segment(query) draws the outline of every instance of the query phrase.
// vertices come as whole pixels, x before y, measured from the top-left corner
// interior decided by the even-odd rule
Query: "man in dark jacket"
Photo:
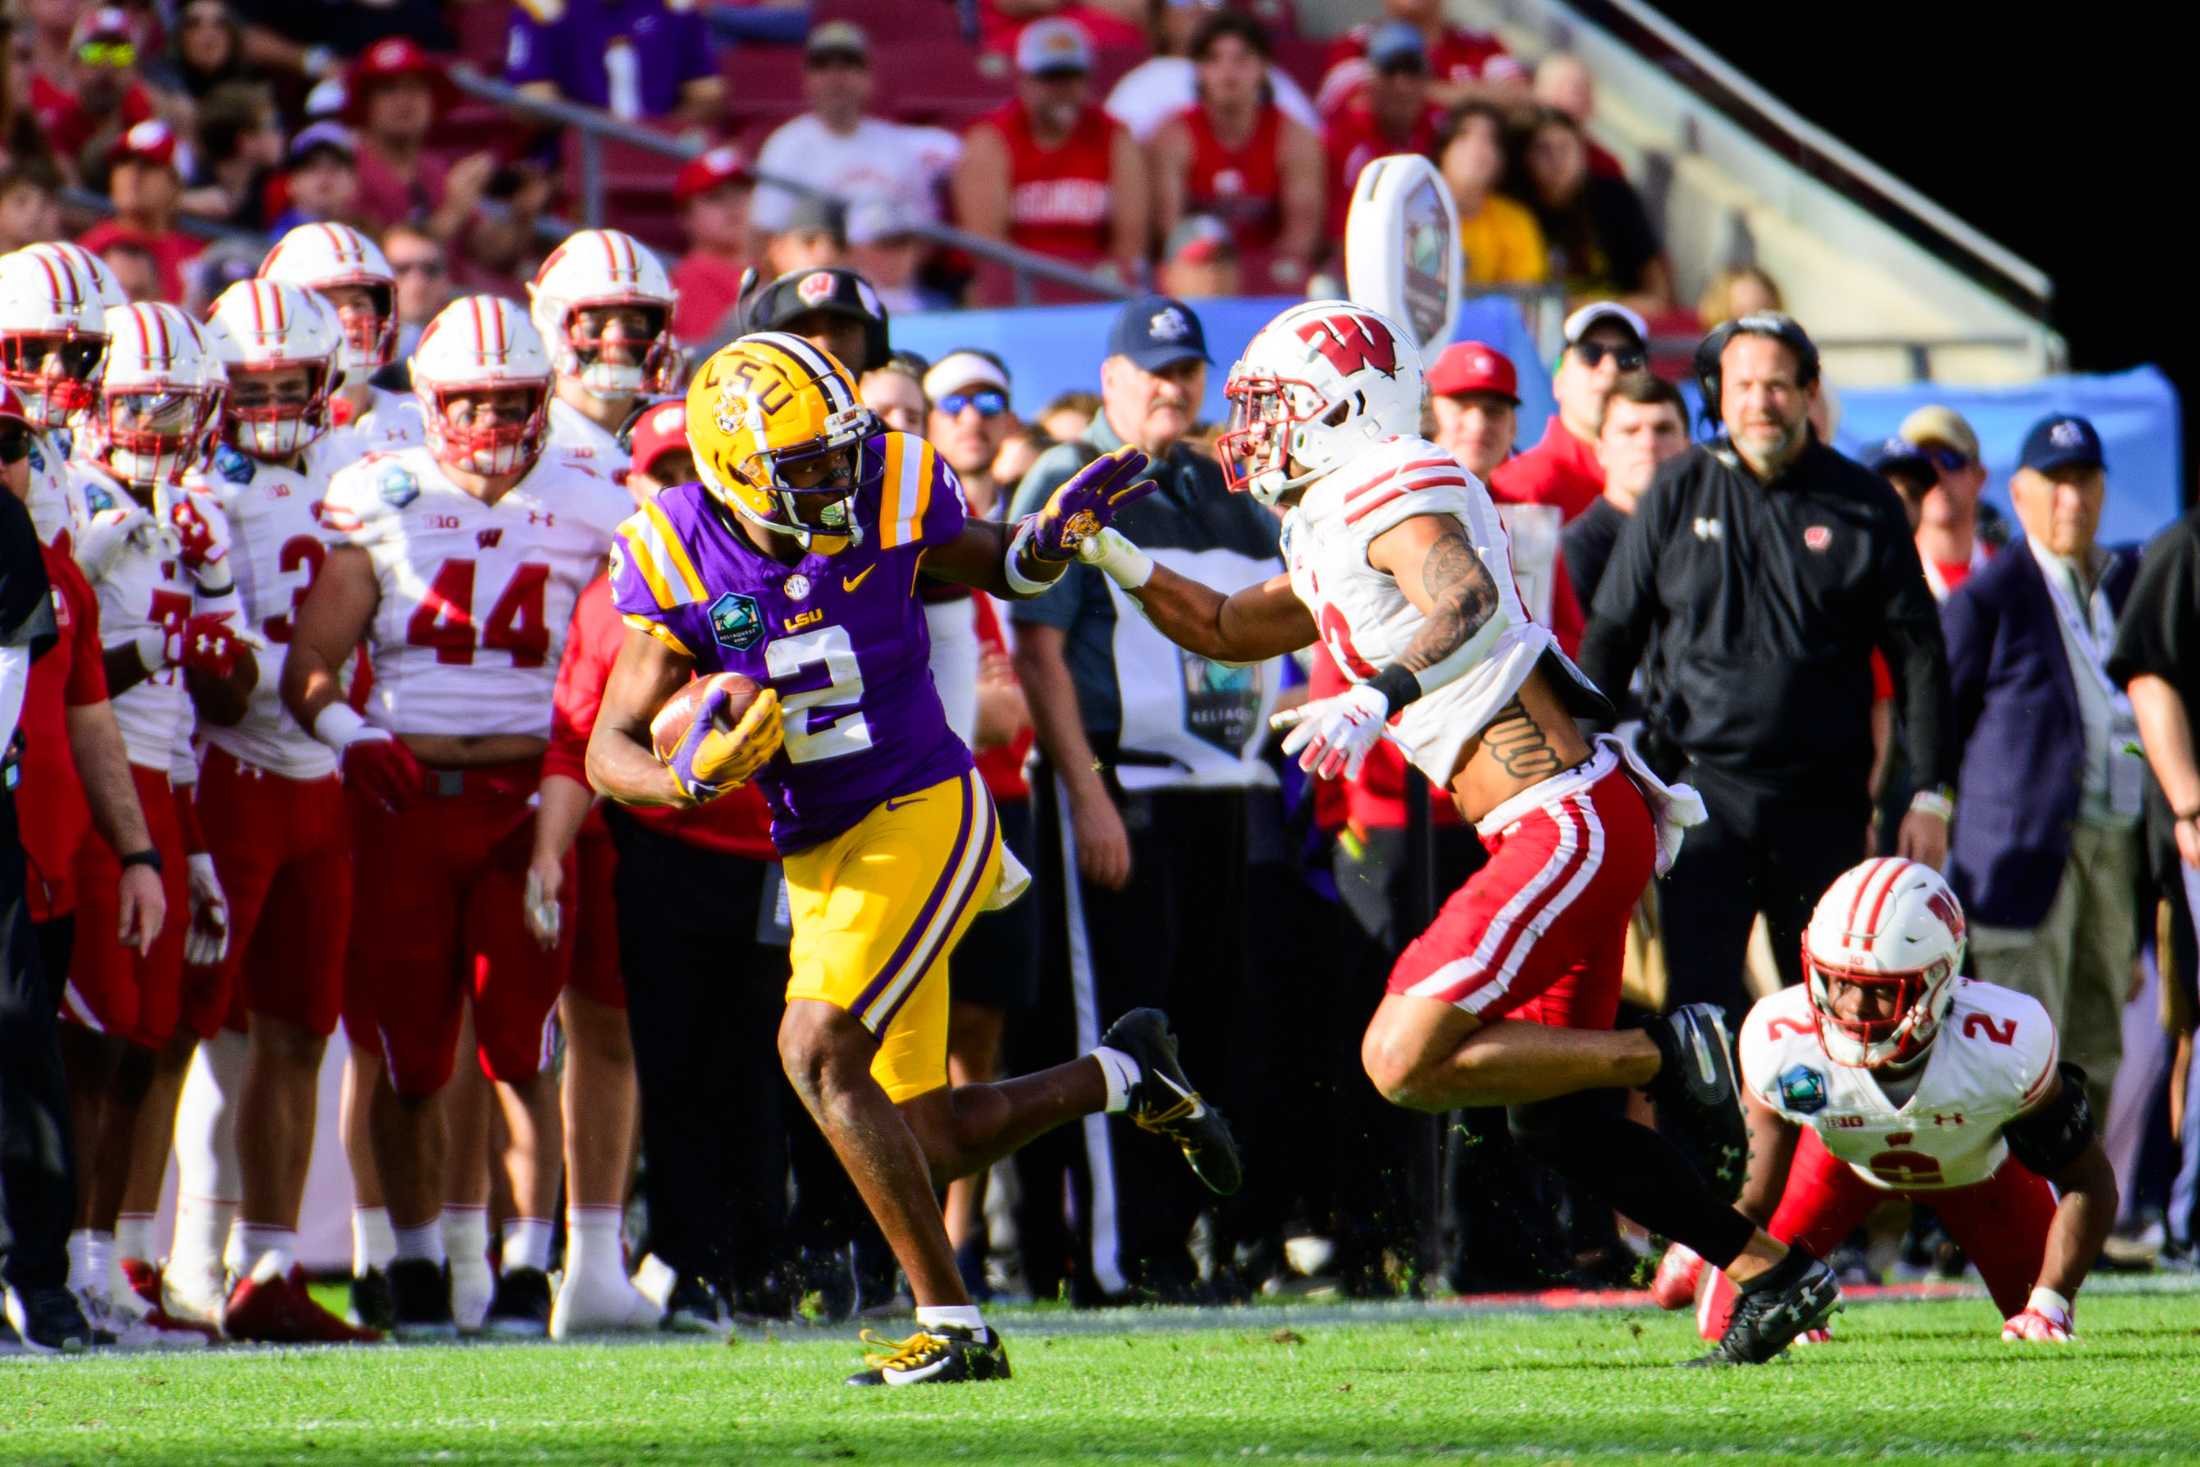
[[[1815,440],[1806,417],[1818,380],[1817,352],[1799,326],[1783,315],[1761,312],[1720,328],[1698,354],[1706,401],[1727,435],[1663,466],[1621,535],[1598,590],[1580,663],[1601,688],[1625,688],[1653,635],[1660,651],[1649,673],[1653,750],[1676,756],[1709,805],[1709,824],[1692,831],[1661,893],[1671,1003],[1743,1001],[1742,964],[1755,914],[1765,915],[1784,974],[1800,979],[1799,935],[1820,892],[1863,854],[1869,811],[1871,650],[1879,648],[1893,670],[1920,792],[1900,825],[1900,852],[1938,867],[1946,853],[1954,768],[1943,635],[1901,504],[1883,481]]]
[[[2025,534],[2023,544],[1985,562],[1953,592],[1943,609],[1956,729],[1963,761],[1950,876],[1971,925],[1970,950],[1978,976],[2039,998],[2060,1031],[2064,1057],[2085,1068],[2096,1123],[2103,1124],[2121,1049],[2121,1015],[2135,944],[2134,898],[2144,767],[2130,701],[2106,671],[2119,616],[2136,575],[2135,558],[2101,549],[2095,541],[2106,489],[2100,438],[2085,418],[2057,414],[2037,422],[2026,438],[2010,494]]]

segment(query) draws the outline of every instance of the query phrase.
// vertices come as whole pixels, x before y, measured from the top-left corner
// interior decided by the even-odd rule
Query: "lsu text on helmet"
[[[861,475],[862,445],[878,429],[874,416],[861,405],[851,373],[829,354],[785,332],[762,332],[739,338],[708,358],[697,371],[687,397],[688,434],[701,483],[731,509],[756,524],[822,553],[833,553],[861,540],[853,500]]]
[[[1390,438],[1419,434],[1425,387],[1420,353],[1404,329],[1379,313],[1343,300],[1316,300],[1288,308],[1257,333],[1231,371],[1225,388],[1229,418],[1218,445],[1233,490],[1245,490],[1269,505],[1345,463],[1354,453]]]

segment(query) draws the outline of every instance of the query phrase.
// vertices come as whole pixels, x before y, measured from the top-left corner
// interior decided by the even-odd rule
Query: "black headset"
[[[1808,389],[1820,376],[1820,353],[1798,322],[1783,312],[1765,311],[1753,313],[1722,324],[1707,335],[1697,346],[1692,363],[1703,401],[1702,418],[1716,429],[1721,425],[1722,354],[1734,336],[1747,334],[1771,337],[1785,343],[1797,357],[1797,386]]]

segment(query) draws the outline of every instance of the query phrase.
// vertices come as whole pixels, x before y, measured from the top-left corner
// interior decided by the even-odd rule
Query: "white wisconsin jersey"
[[[623,485],[631,462],[631,451],[621,446],[616,436],[553,393],[549,404],[546,452],[565,454],[591,464],[615,484]]]
[[[1282,546],[1293,590],[1314,614],[1323,642],[1338,665],[1356,684],[1403,655],[1425,620],[1391,576],[1369,565],[1369,547],[1379,535],[1417,514],[1455,517],[1498,588],[1502,609],[1511,622],[1484,660],[1450,683],[1411,703],[1385,732],[1440,790],[1451,781],[1461,752],[1509,702],[1545,652],[1557,647],[1552,632],[1530,620],[1513,579],[1507,538],[1494,505],[1480,482],[1439,447],[1425,439],[1400,437],[1375,445],[1311,484],[1285,519]]]
[[[1745,1084],[1751,1094],[1790,1123],[1814,1129],[1825,1149],[1873,1186],[1889,1190],[1959,1188],[1988,1180],[2008,1155],[2002,1127],[2045,1095],[2057,1071],[2058,1039],[2051,1019],[2036,998],[1975,980],[1958,980],[1947,1017],[1923,1060],[1923,1073],[1905,1104],[1894,1105],[1867,1069],[1831,1063],[1815,1036],[1806,986],[1790,986],[1755,1003],[1742,1028],[1738,1049]]]
[[[30,479],[26,505],[41,543],[52,544],[75,531],[84,514],[81,493],[68,469],[67,450],[45,431],[34,430],[30,433],[28,462]]]
[[[265,463],[224,444],[218,450],[203,486],[218,499],[228,518],[233,545],[229,560],[243,607],[244,624],[267,642],[258,653],[259,676],[245,717],[237,726],[205,728],[205,739],[247,764],[297,780],[322,779],[336,772],[336,755],[299,726],[281,702],[280,683],[298,609],[324,561],[330,540],[319,521],[326,475]]]
[[[233,588],[212,598],[200,592],[192,573],[175,552],[172,534],[149,522],[136,529],[102,567],[83,566],[98,599],[103,648],[133,644],[146,629],[158,627],[164,636],[180,633],[190,617],[199,614],[226,615],[232,628],[242,628],[242,604]],[[112,697],[112,704],[129,762],[144,768],[184,775],[194,767],[190,744],[195,718],[180,668],[166,668]],[[91,520],[138,506],[123,486],[96,467],[77,461],[68,466]],[[229,524],[217,499],[199,488],[183,489],[208,525],[215,546],[226,551],[233,544]]]
[[[341,426],[332,429],[308,449],[309,461],[326,474],[336,472],[372,452],[393,452],[425,443],[425,421],[422,406],[415,395],[371,387],[368,409]]]
[[[336,475],[329,485],[323,522],[336,542],[364,547],[372,558],[380,599],[367,639],[373,679],[365,716],[376,726],[401,734],[549,736],[556,674],[577,597],[601,571],[617,525],[634,511],[631,499],[593,464],[549,452],[492,506],[454,485],[428,448],[368,457]]]

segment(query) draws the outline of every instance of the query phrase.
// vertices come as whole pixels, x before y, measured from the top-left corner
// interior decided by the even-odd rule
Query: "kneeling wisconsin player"
[[[1651,1230],[1692,1242],[1743,1290],[1733,1330],[1707,1362],[1765,1360],[1836,1307],[1838,1283],[1818,1259],[1783,1246],[1724,1203],[1671,1142],[1618,1113],[1619,1087],[1643,1087],[1691,1138],[1705,1172],[1738,1168],[1742,1135],[1723,1017],[1712,1005],[1690,1005],[1637,1031],[1614,1033],[1627,919],[1654,870],[1663,870],[1702,808],[1691,790],[1663,786],[1616,739],[1586,739],[1574,714],[1612,715],[1610,706],[1527,615],[1511,578],[1505,533],[1482,485],[1417,431],[1425,395],[1421,363],[1409,337],[1387,318],[1340,300],[1295,305],[1261,330],[1230,374],[1231,423],[1220,441],[1233,486],[1287,510],[1282,541],[1288,573],[1226,597],[1157,561],[1111,530],[1087,538],[1079,554],[1110,576],[1172,641],[1216,661],[1253,662],[1323,641],[1354,686],[1277,718],[1304,769],[1349,778],[1386,733],[1476,827],[1491,857],[1400,957],[1363,1041],[1363,1065],[1391,1101],[1421,1110],[1506,1104],[1514,1134],[1528,1153]]]
[[[2111,1228],[2119,1205],[2115,1176],[2095,1133],[2081,1068],[2058,1060],[2058,1035],[2046,1010],[2032,996],[1958,976],[1966,941],[1963,911],[1939,873],[1915,861],[1880,857],[1845,872],[1817,905],[1802,944],[1806,981],[1757,1001],[1741,1029],[1740,1056],[1751,1146],[1741,1208],[1783,1241],[1821,1254],[1847,1237],[1875,1207],[1893,1197],[1925,1202],[1977,1265],[1999,1313],[2004,1341],[2066,1342],[2072,1337],[2073,1299]],[[1683,1308],[1696,1293],[1696,1262],[1677,1244],[1659,1271],[1659,1303]],[[1725,1303],[1713,1279],[1698,1311],[1709,1334]]]
[[[764,332],[737,340],[704,363],[689,390],[686,421],[702,483],[668,488],[622,527],[612,577],[614,602],[630,624],[590,741],[587,772],[599,792],[631,804],[677,804],[714,798],[753,776],[767,798],[786,879],[792,973],[778,1047],[789,1078],[835,1149],[906,1271],[917,1305],[918,1333],[873,1354],[851,1385],[994,1379],[1010,1373],[1000,1337],[984,1325],[958,1274],[935,1191],[1072,1118],[1114,1110],[1179,1142],[1195,1171],[1218,1193],[1237,1190],[1240,1164],[1228,1128],[1185,1079],[1161,1014],[1139,1009],[1119,1020],[1091,1055],[1030,1076],[949,1088],[946,1073],[949,956],[978,910],[1011,901],[1028,879],[1004,854],[994,810],[967,748],[948,726],[933,682],[918,577],[928,574],[1018,599],[1045,593],[1073,560],[1079,542],[1143,492],[1144,456],[1128,448],[1095,460],[1014,529],[967,518],[955,474],[920,437],[880,430],[839,361],[792,335]],[[735,722],[722,687],[708,693],[681,743],[660,763],[650,734],[653,717],[695,673],[740,672],[766,686]]]

